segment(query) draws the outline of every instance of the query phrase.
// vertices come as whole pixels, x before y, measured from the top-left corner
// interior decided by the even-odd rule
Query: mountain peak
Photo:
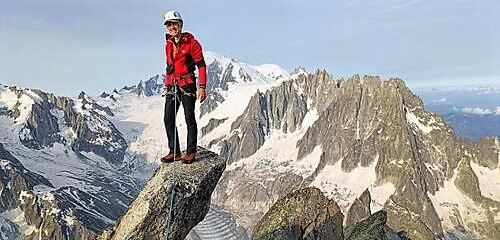
[[[125,239],[163,239],[167,231],[167,222],[170,221],[171,225],[167,239],[184,239],[191,229],[203,219],[209,210],[211,194],[218,182],[225,168],[225,161],[214,153],[204,149],[199,149],[196,162],[189,164],[184,164],[178,161],[172,163],[160,165],[129,208],[112,229],[104,231],[98,239],[104,240]],[[172,215],[169,215],[172,194],[175,194],[172,207]]]
[[[409,89],[402,79],[396,78],[384,80],[377,76],[357,75],[337,81],[325,70],[316,70],[314,74],[298,74],[281,84],[253,97],[242,114],[233,122],[230,133],[219,141],[221,155],[227,157],[230,164],[220,185],[230,184],[234,187],[231,192],[221,189],[217,192],[224,207],[248,217],[247,221],[254,222],[262,214],[256,214],[269,207],[269,203],[298,186],[316,186],[329,196],[336,199],[342,209],[347,210],[349,204],[367,188],[373,195],[370,208],[374,211],[385,210],[388,215],[388,224],[396,229],[406,229],[412,238],[427,239],[443,235],[445,231],[458,227],[451,216],[449,221],[440,219],[455,210],[464,223],[479,224],[487,233],[494,225],[485,222],[488,218],[486,213],[477,218],[466,215],[467,209],[481,212],[490,211],[487,205],[478,205],[488,202],[486,196],[498,197],[498,193],[493,194],[488,186],[488,177],[479,174],[479,169],[489,176],[493,176],[492,170],[477,165],[498,168],[499,156],[493,140],[476,144],[457,137],[441,117],[426,110],[422,100]],[[450,190],[464,198],[474,199],[479,203],[467,205],[457,200],[451,200],[458,205],[449,206],[446,194]],[[248,207],[242,211],[231,207],[240,196],[246,196],[247,192],[262,193],[258,201],[246,204],[247,198],[241,197],[242,201],[235,204]],[[276,191],[268,189],[281,189],[286,186],[289,191]],[[490,206],[498,206],[498,201],[489,201]],[[246,176],[252,172],[259,172],[254,176]],[[232,199],[230,204],[223,204],[227,199]],[[410,226],[404,224],[410,221],[415,222]],[[462,173],[453,178],[455,171]],[[496,235],[482,234],[491,238]],[[254,182],[262,183],[257,186]]]
[[[209,72],[215,73],[220,72],[211,78],[208,83],[210,85],[210,80],[215,81],[221,81],[217,79],[221,77],[230,80],[226,82],[245,83],[271,83],[277,81],[282,81],[289,78],[289,73],[278,65],[269,63],[258,65],[253,65],[231,58],[229,58],[217,53],[208,51],[204,53]],[[221,69],[218,71],[215,69]]]

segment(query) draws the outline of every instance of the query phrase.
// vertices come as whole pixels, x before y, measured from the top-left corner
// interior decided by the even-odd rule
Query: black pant
[[[195,115],[196,90],[196,84],[189,84],[177,89],[177,95],[173,94],[175,90],[172,86],[169,90],[171,94],[167,94],[166,97],[164,112],[164,122],[166,130],[170,152],[168,153],[173,153],[180,154],[180,150],[179,139],[176,126],[176,112],[179,108],[180,102],[182,102],[187,128],[187,154],[192,154],[196,152],[197,146],[197,125]]]

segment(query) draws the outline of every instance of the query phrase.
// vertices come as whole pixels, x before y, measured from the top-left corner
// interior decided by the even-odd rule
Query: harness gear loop
[[[173,88],[168,91],[164,96],[169,96],[174,95],[177,97],[178,97],[177,92],[177,88],[180,92],[181,96],[185,96],[196,97],[196,93],[192,93],[188,92],[181,87],[180,88],[177,84],[177,80],[178,80],[190,77],[194,77],[194,74],[191,72],[174,79],[174,84]]]

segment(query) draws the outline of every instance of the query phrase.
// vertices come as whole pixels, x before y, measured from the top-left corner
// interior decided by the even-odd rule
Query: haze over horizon
[[[473,1],[381,0],[367,3],[362,1],[273,1],[231,2],[216,0],[209,3],[193,0],[189,5],[179,0],[171,1],[167,4],[159,0],[144,2],[110,0],[105,2],[95,0],[63,2],[52,0],[43,1],[25,0],[0,0],[0,53],[0,83],[41,89],[65,95],[75,96],[81,91],[95,94],[128,84],[134,84],[164,71],[164,36],[163,15],[166,10],[173,9],[180,11],[185,20],[185,30],[193,33],[201,42],[205,51],[211,51],[255,65],[274,62],[289,71],[301,65],[310,71],[319,68],[324,68],[336,77],[348,77],[354,74],[403,78],[411,87],[445,85],[500,84],[500,33],[498,12],[500,4],[491,0]]]

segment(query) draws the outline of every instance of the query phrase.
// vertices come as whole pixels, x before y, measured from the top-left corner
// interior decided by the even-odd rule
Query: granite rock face
[[[381,210],[355,224],[346,226],[345,235],[345,240],[363,240],[367,239],[380,240],[387,240],[389,239],[386,232],[387,227],[386,224],[387,218],[387,214],[385,211]]]
[[[210,122],[205,126],[201,128],[201,134],[204,135],[208,134],[210,132],[218,126],[223,123],[227,120],[227,118],[217,119],[212,118],[208,121]]]
[[[319,189],[312,187],[297,190],[278,200],[256,225],[254,229],[252,239],[325,239],[332,240],[336,239],[361,240],[367,239],[380,240],[404,240],[409,239],[405,232],[396,232],[386,225],[387,221],[387,213],[383,210],[378,211],[372,215],[368,214],[365,218],[361,218],[357,221],[342,228],[341,224],[343,220],[341,210],[334,201],[327,198]],[[369,200],[369,192],[365,191],[357,201]]]
[[[233,134],[228,140],[223,142],[223,146],[220,155],[228,159],[228,164],[236,160],[250,156],[264,143],[264,137],[269,130],[268,121],[269,123],[268,116],[265,111],[267,107],[267,99],[258,91],[251,99],[246,110],[231,126],[231,130]],[[236,131],[237,128],[240,131]]]
[[[400,79],[394,78],[384,81],[375,76],[354,76],[348,79],[335,81],[325,71],[318,71],[313,74],[302,74],[266,91],[256,93],[241,116],[232,125],[231,133],[220,142],[221,155],[228,159],[228,164],[235,165],[224,173],[214,199],[219,206],[233,210],[247,220],[251,227],[276,200],[290,192],[310,184],[321,184],[314,180],[319,176],[335,176],[335,172],[326,172],[333,166],[340,166],[342,173],[355,172],[360,169],[374,169],[374,178],[367,186],[391,189],[386,199],[377,205],[387,212],[387,225],[397,231],[406,231],[411,239],[428,239],[445,236],[463,228],[465,236],[496,239],[498,231],[499,195],[485,185],[488,180],[487,174],[494,174],[498,179],[500,145],[497,138],[487,138],[477,142],[470,142],[455,135],[452,129],[440,117],[425,110],[422,102]],[[296,161],[300,162],[316,149],[321,149],[319,161],[311,175],[299,177],[290,166],[290,171],[279,172],[265,156],[273,156],[273,149],[268,149],[251,163],[238,161],[256,154],[274,132],[293,133],[303,122],[304,115],[315,110],[319,116],[296,143],[298,153]],[[328,195],[343,201],[350,200],[352,195],[358,196],[362,192],[348,192],[345,196],[325,186]],[[447,192],[457,189],[456,200],[446,198]],[[470,211],[478,212],[475,216],[467,215]],[[298,163],[290,162],[283,165],[287,167]],[[467,199],[472,199],[467,205],[461,203]]]
[[[200,107],[200,118],[216,109],[220,104],[226,101],[227,92],[232,90],[231,85],[238,85],[270,83],[276,81],[280,81],[288,76],[288,73],[279,66],[271,64],[264,66],[253,66],[235,59],[229,58],[210,52],[205,55],[207,66],[207,87],[206,85],[207,97]]]
[[[258,91],[251,99],[243,114],[234,121],[231,126],[232,135],[226,140],[221,143],[222,146],[220,155],[226,157],[230,163],[252,155],[264,144],[264,139],[272,129],[282,130],[284,133],[293,132],[301,126],[307,112],[313,108],[321,110],[333,100],[329,97],[333,89],[324,86],[332,85],[334,81],[325,71],[317,71],[315,75],[309,78],[303,75],[299,75],[294,81],[285,81],[281,84],[263,93]]]
[[[225,168],[225,161],[215,154],[203,149],[199,149],[196,162],[189,164],[184,164],[178,161],[160,166],[124,214],[112,228],[104,231],[97,239],[164,239],[183,240],[194,226],[203,220],[209,209],[211,194]],[[171,215],[169,215],[170,207],[170,199],[174,195]],[[168,230],[167,223],[171,224]]]
[[[204,116],[205,114],[209,113],[215,109],[222,103],[226,100],[225,99],[219,89],[208,89],[206,95],[207,93],[207,97],[206,99],[200,106],[200,118]]]
[[[342,227],[343,215],[337,204],[333,201],[326,198],[318,188],[305,188],[294,192],[277,201],[275,205],[269,210],[257,224],[253,230],[252,239],[257,240],[288,239],[303,239],[318,240],[343,239],[343,229]]]
[[[120,90],[115,92],[116,95],[116,93],[120,93],[127,92],[132,93],[140,97],[147,97],[161,94],[163,91],[163,87],[164,85],[163,80],[164,78],[159,75],[154,75],[156,76],[151,77],[147,80],[143,81],[141,80],[138,84],[130,86],[125,86],[120,89]],[[105,92],[100,96],[104,98],[109,97],[115,97],[113,93],[109,94]]]

